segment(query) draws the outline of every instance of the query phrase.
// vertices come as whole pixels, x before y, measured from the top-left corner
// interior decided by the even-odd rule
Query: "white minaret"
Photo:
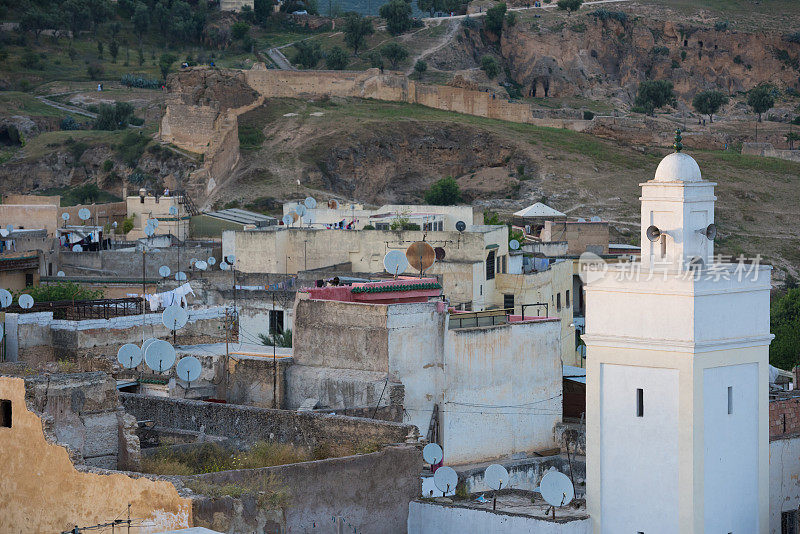
[[[587,404],[587,504],[596,534],[747,534],[768,532],[768,371],[770,266],[713,262],[713,241],[714,183],[703,181],[696,160],[681,152],[679,131],[674,152],[662,160],[653,179],[642,184],[642,263],[609,265],[606,271],[590,273],[586,286]],[[647,234],[650,225],[658,229]]]

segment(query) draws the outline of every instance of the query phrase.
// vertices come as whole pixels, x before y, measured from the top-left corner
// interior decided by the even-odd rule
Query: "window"
[[[512,294],[504,294],[504,303],[503,307],[507,310],[511,310],[510,313],[513,313],[515,306],[514,295]]]
[[[727,412],[729,415],[733,413],[733,405],[732,386],[728,386],[727,391]]]
[[[559,313],[561,310],[561,295],[559,292],[556,296],[556,308]]]
[[[781,512],[781,534],[797,534],[798,531],[797,526],[797,512],[796,510]]]
[[[636,391],[636,417],[643,417],[644,413],[643,396],[643,389],[639,388]]]
[[[495,278],[495,251],[491,250],[486,259],[486,280],[491,280]]]
[[[34,284],[34,278],[33,273],[25,273],[25,285],[26,287],[33,286]]]
[[[464,304],[464,311],[472,311],[472,303],[471,301]]]
[[[570,290],[566,290],[565,295],[565,305],[566,307],[570,307]]]
[[[284,329],[284,312],[281,310],[269,310],[269,328],[270,334],[279,334],[283,333]]]
[[[505,256],[502,256],[502,268],[501,272],[504,273],[508,272],[507,271],[507,256],[503,255]]]
[[[0,400],[0,427],[11,428],[12,424],[12,405],[10,400]]]

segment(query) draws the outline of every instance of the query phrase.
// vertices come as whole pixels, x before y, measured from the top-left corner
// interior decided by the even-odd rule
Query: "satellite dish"
[[[658,240],[662,234],[659,228],[653,225],[652,225],[647,228],[646,232],[646,236],[650,242],[654,242]]]
[[[338,201],[334,199],[332,199],[328,201],[328,208],[331,209],[335,210],[338,209],[339,205]]]
[[[115,221],[113,221],[111,226],[116,229],[118,225],[119,224]]]
[[[383,262],[385,270],[392,275],[396,275],[405,272],[409,265],[408,260],[403,252],[399,250],[391,250],[385,256]]]
[[[583,218],[579,218],[578,217],[577,222],[582,223],[583,223],[587,221]]]
[[[170,215],[176,216],[178,214],[178,210],[176,206],[171,206],[168,211]]]
[[[6,237],[8,236],[10,232],[7,229],[3,228],[1,229],[0,230],[0,237]]]
[[[443,261],[446,255],[446,250],[442,247],[435,247],[434,250],[435,255],[435,259],[438,261]]]
[[[500,490],[509,487],[509,473],[504,466],[497,464],[492,464],[485,469],[484,476],[484,481],[488,487],[494,490]]]
[[[202,368],[201,362],[195,356],[188,356],[180,359],[176,367],[176,373],[179,379],[189,382],[195,381],[200,376]]]
[[[83,251],[83,247],[79,244],[77,244],[72,247],[72,251],[75,252],[81,252]]]
[[[187,278],[186,272],[180,271],[175,274],[175,280],[178,281],[185,281]]]
[[[442,461],[443,457],[443,453],[442,449],[438,444],[434,443],[428,443],[423,449],[423,458],[428,464],[435,465]]]
[[[78,217],[83,221],[87,220],[91,217],[91,213],[89,209],[85,208],[81,208],[78,212]]]
[[[717,232],[717,228],[715,224],[711,223],[706,228],[698,230],[698,232],[704,235],[708,240],[712,241],[716,238]]]
[[[543,477],[540,483],[539,491],[546,502],[552,506],[557,507],[566,506],[573,500],[575,496],[573,484],[567,476],[560,472],[555,470],[549,470]]]
[[[4,308],[10,306],[13,301],[13,296],[8,290],[0,288],[0,307]]]
[[[291,215],[287,213],[283,216],[282,221],[286,227],[292,224],[293,223],[293,219]]]
[[[509,243],[509,248],[511,248],[513,250],[517,250],[520,248],[520,244],[518,240],[514,239],[512,239]]]
[[[235,263],[235,259],[236,259],[235,255],[231,254],[229,254],[226,258],[227,262],[232,265]]]
[[[206,261],[200,260],[195,263],[195,267],[199,270],[201,271],[205,271],[208,267],[208,265]]]
[[[189,264],[190,262],[190,267],[194,268],[196,263],[199,261],[198,259],[193,257],[193,258],[190,259]]]
[[[176,353],[174,347],[168,342],[161,340],[154,340],[147,348],[144,352],[144,358],[145,362],[152,370],[160,373],[171,368],[175,361],[176,357]]]
[[[406,251],[406,256],[411,266],[417,271],[423,272],[432,266],[435,261],[435,252],[431,245],[423,241],[418,241],[411,244]]]
[[[316,208],[317,204],[317,202],[314,198],[309,196],[304,200],[304,204],[307,209],[312,209]]]
[[[466,229],[466,223],[463,221],[458,221],[455,226],[457,230],[457,231],[462,232]]]
[[[167,307],[162,314],[162,323],[168,330],[175,331],[184,327],[188,321],[188,312],[183,308],[176,304],[174,304]]]
[[[6,226],[6,230],[10,233],[14,231],[14,227],[13,224],[9,224]]]
[[[58,277],[65,277],[65,275],[64,271],[58,271],[56,275]]]
[[[434,474],[434,483],[439,490],[446,494],[455,491],[458,480],[458,476],[455,470],[448,466],[444,466],[439,468],[438,468]]]
[[[162,265],[159,269],[158,271],[160,276],[164,278],[168,277],[170,275],[171,271],[169,267],[165,265]]]
[[[591,222],[601,222],[601,218],[598,216],[592,216],[590,219]]]
[[[125,368],[130,369],[137,367],[142,361],[142,350],[137,345],[128,343],[119,348],[117,358],[118,362]]]
[[[159,224],[159,220],[156,218],[152,218],[148,220],[147,225],[151,226],[155,229],[158,228]]]
[[[230,264],[228,264],[228,263],[224,261],[220,263],[220,268],[221,270],[226,271],[230,269]]]
[[[212,257],[209,257],[207,261],[208,265],[212,266],[216,264],[216,260],[217,261],[215,257],[211,256]]]
[[[19,296],[18,301],[20,307],[24,309],[29,309],[34,305],[34,300],[32,296],[28,294],[24,294]]]
[[[70,214],[66,212],[62,213],[61,217],[64,221],[68,221],[70,218]]]
[[[155,231],[155,229],[151,226],[147,225],[144,229],[144,234],[148,237],[150,237],[154,235]]]
[[[306,208],[304,204],[300,204],[296,206],[295,211],[300,217],[304,216],[306,212]]]
[[[146,349],[153,343],[158,340],[155,338],[149,338],[143,342],[141,348],[142,356],[146,351]]]

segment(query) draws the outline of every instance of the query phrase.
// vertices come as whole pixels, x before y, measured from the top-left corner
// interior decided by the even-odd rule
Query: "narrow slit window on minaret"
[[[660,240],[660,244],[661,252],[660,250],[661,258],[665,258],[667,253],[666,240],[666,235],[662,235]]]
[[[635,391],[637,391],[636,402],[637,404],[636,409],[636,413],[637,417],[643,417],[644,413],[643,394],[643,389],[639,388]]]
[[[728,414],[732,414],[733,412],[733,401],[732,390],[732,386],[728,386],[727,391],[727,400]]]

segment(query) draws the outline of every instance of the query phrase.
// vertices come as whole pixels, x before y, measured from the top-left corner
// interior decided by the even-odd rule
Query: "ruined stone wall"
[[[196,153],[204,154],[206,151],[213,136],[217,120],[219,116],[219,111],[211,106],[190,105],[177,101],[172,101],[166,107],[161,122],[161,128],[160,135],[162,140]]]
[[[419,495],[419,473],[422,466],[421,451],[415,446],[403,445],[384,449],[374,453],[256,469],[212,473],[183,478],[207,483],[245,485],[257,484],[269,476],[289,492],[290,505],[283,510],[287,532],[336,532],[334,518],[341,517],[349,528],[345,531],[375,534],[405,533],[409,502]],[[226,532],[271,532],[258,523],[258,514],[254,512],[254,506],[231,506],[230,499],[199,499],[194,501],[194,519],[196,525]]]
[[[11,402],[12,418],[10,427],[0,427],[0,498],[0,532],[58,532],[105,522],[119,516],[131,504],[131,516],[145,521],[146,528],[138,528],[137,532],[157,532],[188,527],[193,524],[191,501],[180,496],[173,484],[144,477],[134,478],[126,473],[88,470],[78,471],[73,464],[67,449],[45,435],[42,416],[27,407],[25,381],[21,378],[2,376],[0,380],[0,398]]]
[[[341,416],[324,415],[307,412],[268,409],[256,407],[213,403],[192,400],[157,397],[126,393],[120,393],[120,398],[126,411],[136,416],[140,420],[154,420],[157,426],[192,431],[200,431],[202,426],[204,433],[249,442],[264,441],[274,441],[312,448],[324,443],[334,446],[352,447],[357,450],[368,445],[405,442],[408,435],[417,431],[412,425]]]
[[[775,149],[772,143],[743,143],[741,154],[746,155],[758,156],[778,158],[791,161],[800,162],[800,150],[793,150]]]

